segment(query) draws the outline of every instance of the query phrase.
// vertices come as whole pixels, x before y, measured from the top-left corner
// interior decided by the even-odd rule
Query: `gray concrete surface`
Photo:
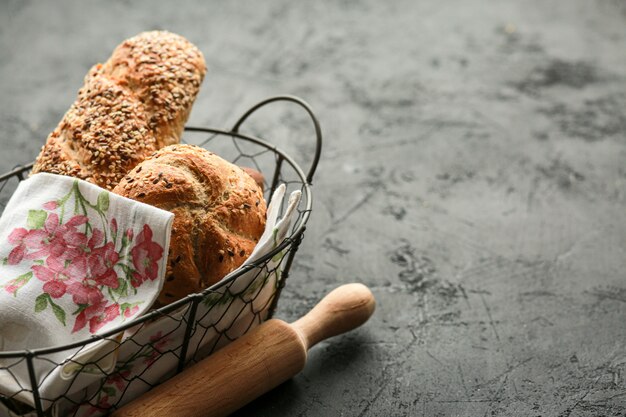
[[[142,30],[161,28],[184,34],[204,51],[211,69],[189,123],[227,127],[241,111],[264,97],[280,93],[298,94],[314,106],[324,127],[325,148],[314,186],[316,199],[312,220],[279,306],[278,316],[294,320],[332,288],[343,282],[360,281],[370,286],[378,299],[378,311],[368,326],[324,343],[311,352],[308,366],[302,374],[240,411],[240,416],[490,416],[558,416],[623,415],[626,411],[626,59],[626,4],[622,1],[401,1],[135,2],[43,2],[2,0],[0,7],[0,168],[7,170],[17,163],[30,161],[73,99],[89,66],[106,58],[117,42]],[[261,123],[268,133],[297,153],[309,153],[308,123],[283,117],[278,109],[274,122]]]

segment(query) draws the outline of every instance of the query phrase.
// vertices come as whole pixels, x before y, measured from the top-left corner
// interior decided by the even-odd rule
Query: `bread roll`
[[[252,251],[265,228],[266,206],[261,190],[253,179],[241,169],[205,149],[191,145],[173,145],[162,149],[141,163],[124,177],[112,191],[117,194],[167,210],[175,214],[170,243],[165,284],[157,301],[159,305],[169,304],[191,293],[195,293],[215,283],[242,264]]]
[[[115,49],[110,59],[104,64],[97,64],[89,72],[75,102],[49,137],[34,165],[32,173],[47,172],[81,178],[111,190],[124,175],[154,151],[162,147],[179,141],[184,126],[206,71],[204,59],[200,51],[192,44],[181,36],[167,32],[156,31],[143,33],[125,41]]]
[[[242,166],[241,165],[241,169],[253,178],[262,191],[264,190],[264,182],[265,180],[263,174],[253,168]]]

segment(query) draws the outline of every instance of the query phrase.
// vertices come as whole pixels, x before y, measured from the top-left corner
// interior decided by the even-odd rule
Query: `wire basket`
[[[302,194],[295,219],[285,240],[273,250],[255,262],[238,269],[234,274],[198,294],[194,294],[135,319],[118,328],[82,341],[62,346],[0,353],[0,383],[15,385],[15,389],[0,396],[0,416],[84,416],[103,415],[120,406],[200,360],[272,316],[302,238],[312,205],[311,184],[320,157],[322,138],[318,120],[307,103],[294,96],[277,96],[262,101],[245,112],[230,130],[187,127],[182,141],[205,147],[236,164],[253,168],[265,174],[265,196],[268,201],[279,184],[286,184],[287,192],[300,190]],[[315,145],[309,169],[306,174],[292,158],[269,142],[258,137],[240,133],[240,127],[254,112],[271,103],[280,101],[295,104],[304,109],[313,122],[315,131]],[[4,208],[14,189],[32,168],[31,163],[0,176],[0,212]],[[43,395],[47,375],[40,375],[41,364],[67,368],[65,383]],[[27,373],[29,382],[23,385],[15,376],[18,371]],[[94,353],[89,350],[96,344],[108,346]]]

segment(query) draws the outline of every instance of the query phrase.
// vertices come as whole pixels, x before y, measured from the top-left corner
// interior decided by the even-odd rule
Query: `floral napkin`
[[[116,195],[87,182],[63,176],[41,173],[21,182],[6,207],[0,219],[0,352],[58,346],[85,339],[111,329],[141,314],[151,306],[162,288],[173,214],[163,210]],[[28,372],[24,362],[11,366],[12,359],[0,359],[0,373],[0,393],[25,401],[32,404],[32,395],[20,387],[31,387]],[[36,377],[39,383],[52,375],[55,367],[73,353],[68,350],[47,356],[49,360],[36,362]],[[47,395],[44,383],[41,394],[44,399]]]

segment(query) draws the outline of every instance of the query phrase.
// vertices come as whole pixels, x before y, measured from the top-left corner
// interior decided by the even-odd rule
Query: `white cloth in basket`
[[[151,307],[163,285],[173,214],[111,193],[93,184],[65,176],[42,173],[20,182],[0,218],[0,351],[30,350],[69,344],[109,330],[136,317]],[[31,388],[28,370],[24,361],[11,366],[17,359],[0,359],[0,368],[12,366],[7,370],[0,370],[0,392],[8,397],[19,393],[15,398],[32,404],[32,395],[20,387]],[[67,350],[46,356],[47,360],[35,360],[36,379],[39,383],[48,376],[56,366],[76,352]],[[45,399],[48,393],[44,391],[40,395]]]

